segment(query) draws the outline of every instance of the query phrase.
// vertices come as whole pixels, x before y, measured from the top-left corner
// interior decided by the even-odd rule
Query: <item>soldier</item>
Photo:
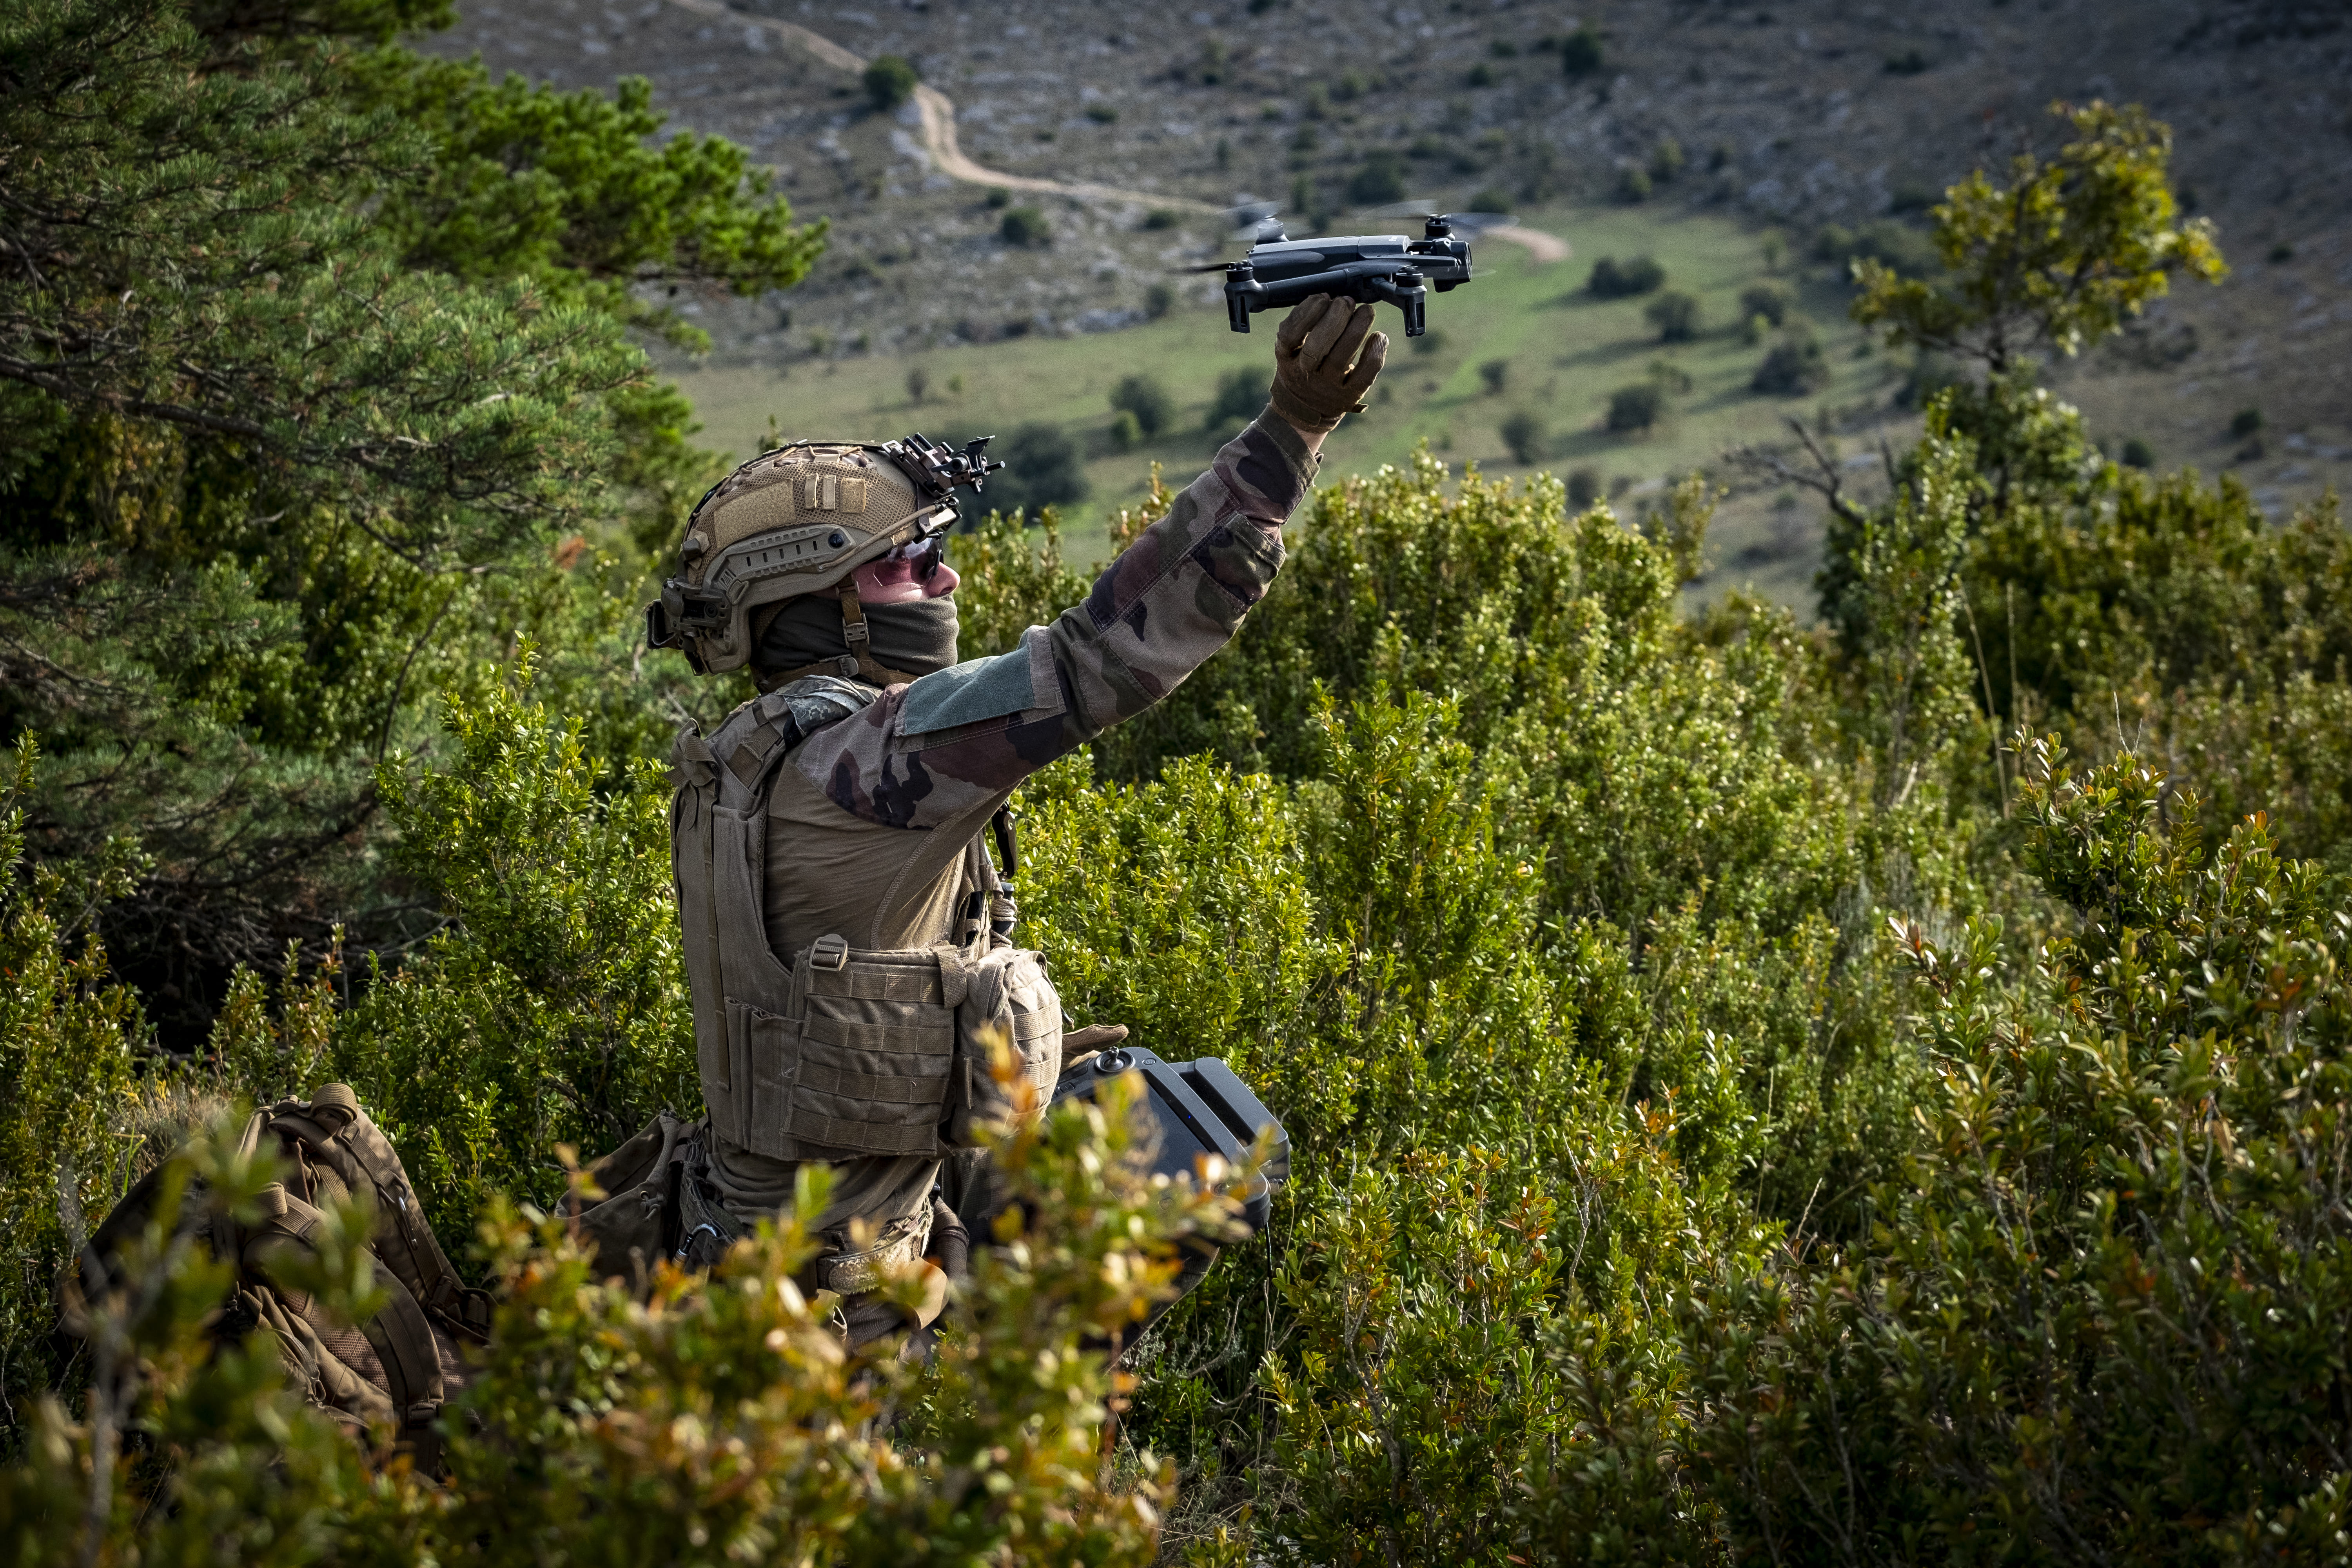
[[[1049,1092],[1065,1052],[1059,1007],[1036,956],[1010,946],[1011,909],[984,832],[1027,775],[1163,698],[1232,637],[1284,560],[1280,529],[1308,487],[1323,440],[1360,401],[1386,359],[1370,306],[1316,295],[1280,324],[1269,405],[1098,579],[1086,600],[998,657],[957,662],[954,572],[941,557],[955,485],[980,478],[971,456],[924,444],[796,443],[747,463],[701,500],[682,544],[683,569],[647,614],[655,644],[680,647],[705,674],[750,665],[761,690],[705,740],[689,728],[677,750],[676,872],[707,1119],[691,1129],[666,1120],[599,1165],[605,1186],[643,1185],[587,1213],[583,1225],[611,1261],[656,1247],[698,1267],[792,1200],[796,1170],[811,1160],[834,1168],[830,1205],[817,1225],[827,1248],[803,1283],[840,1293],[852,1345],[909,1325],[871,1292],[878,1279],[927,1267],[929,1326],[966,1244],[951,1195],[975,1221],[969,1163],[941,1174],[976,1121],[1003,1112],[1006,1089],[989,1073],[988,1040],[1010,1036],[1028,1081]],[[1074,1034],[1072,1053],[1123,1037],[1116,1026]]]

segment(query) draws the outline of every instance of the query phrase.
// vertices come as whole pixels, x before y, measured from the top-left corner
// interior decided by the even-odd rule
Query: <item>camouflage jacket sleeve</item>
[[[1104,571],[1085,601],[1063,613],[1051,626],[1031,626],[1013,651],[965,663],[890,689],[865,710],[821,731],[800,748],[793,761],[833,803],[862,818],[885,826],[926,829],[952,823],[997,800],[1031,773],[1165,697],[1233,637],[1248,610],[1265,595],[1285,556],[1279,529],[1304,495],[1316,466],[1298,434],[1269,411],[1223,448],[1160,519]]]

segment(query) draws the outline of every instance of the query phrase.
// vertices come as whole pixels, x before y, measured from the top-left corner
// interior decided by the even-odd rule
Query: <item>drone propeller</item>
[[[1409,200],[1369,210],[1368,216],[1388,218],[1416,218],[1443,225],[1454,233],[1467,237],[1517,226],[1518,219],[1512,215],[1494,212],[1444,212],[1433,201]]]
[[[1276,202],[1244,198],[1223,213],[1231,231],[1230,237],[1234,243],[1258,243],[1279,237],[1280,224],[1276,220],[1282,209]],[[1266,232],[1269,225],[1276,232],[1272,234]]]

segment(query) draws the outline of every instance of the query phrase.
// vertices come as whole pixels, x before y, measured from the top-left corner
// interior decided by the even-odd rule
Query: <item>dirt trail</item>
[[[952,101],[932,86],[918,84],[914,95],[924,149],[940,173],[960,181],[1015,190],[1210,213],[1222,209],[1190,198],[1117,188],[1086,182],[1066,182],[993,171],[973,162],[960,149]],[[669,0],[683,10],[731,24],[764,29],[802,48],[824,63],[853,75],[862,73],[869,62],[814,31],[792,22],[738,10],[717,0]],[[1555,235],[1516,227],[1489,231],[1489,237],[1526,247],[1540,264],[1564,260],[1572,253],[1569,245]]]

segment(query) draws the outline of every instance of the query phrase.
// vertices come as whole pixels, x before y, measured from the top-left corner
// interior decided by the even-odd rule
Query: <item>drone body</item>
[[[1427,288],[1447,292],[1471,278],[1471,249],[1442,215],[1427,219],[1424,238],[1412,242],[1404,235],[1367,235],[1289,240],[1271,219],[1261,227],[1259,240],[1240,262],[1218,265],[1229,274],[1224,289],[1232,331],[1247,333],[1250,315],[1262,310],[1286,308],[1320,292],[1369,303],[1388,302],[1402,310],[1407,337],[1423,335]]]

